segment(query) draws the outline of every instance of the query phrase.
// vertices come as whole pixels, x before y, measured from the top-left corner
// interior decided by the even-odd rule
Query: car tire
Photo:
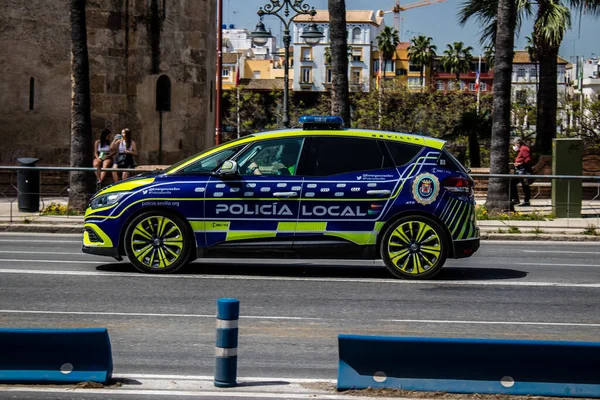
[[[396,277],[406,279],[429,279],[436,275],[445,263],[450,244],[446,234],[440,224],[429,218],[422,216],[407,216],[399,219],[390,224],[384,232],[380,245],[380,253],[387,269]]]
[[[130,261],[137,270],[147,273],[172,273],[184,266],[190,258],[191,251],[195,247],[192,235],[187,224],[179,216],[161,211],[154,211],[140,214],[131,221],[126,230],[124,239],[125,251]]]

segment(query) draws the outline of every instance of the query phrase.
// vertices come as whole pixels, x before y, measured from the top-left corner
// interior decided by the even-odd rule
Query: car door
[[[374,244],[376,234],[381,226],[380,221],[388,206],[398,184],[399,174],[383,143],[376,139],[347,136],[324,136],[313,138],[306,165],[312,166],[305,172],[304,188],[301,197],[297,236],[294,246],[299,248],[305,245],[304,240],[316,241],[319,236],[324,244],[342,243],[361,245]]]
[[[180,212],[187,218],[194,233],[198,247],[203,249],[207,244],[207,240],[205,218],[205,203],[206,193],[211,174],[215,172],[224,161],[232,157],[246,146],[243,145],[238,146],[233,146],[201,158],[185,167],[170,177],[170,181],[175,181],[179,191],[175,197],[181,198],[182,201],[178,202]]]
[[[295,174],[304,141],[301,137],[260,140],[249,146],[235,158],[238,166],[238,174],[232,177],[212,176],[207,187],[205,206],[205,222],[208,246],[215,246],[231,248],[250,248],[257,249],[264,247],[281,250],[291,250],[292,241],[296,228],[303,179]]]

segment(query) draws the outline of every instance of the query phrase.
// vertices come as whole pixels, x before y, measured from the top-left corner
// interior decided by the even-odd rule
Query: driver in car
[[[300,150],[299,143],[292,142],[285,145],[283,149],[280,157],[280,161],[283,166],[284,167],[277,170],[276,175],[294,176],[295,174],[298,158],[299,148]],[[252,162],[248,167],[251,172],[255,175],[260,175],[264,174],[260,171],[259,165],[256,162]]]

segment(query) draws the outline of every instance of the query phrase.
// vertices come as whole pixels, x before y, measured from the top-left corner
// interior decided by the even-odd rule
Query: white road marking
[[[472,280],[458,281],[431,280],[427,281],[412,281],[397,279],[341,278],[315,277],[286,277],[231,275],[200,275],[201,271],[196,275],[167,275],[145,274],[133,272],[129,273],[121,273],[90,271],[73,271],[39,270],[7,269],[0,268],[0,273],[13,274],[52,275],[77,276],[112,277],[120,277],[156,279],[194,279],[217,280],[278,281],[330,282],[339,282],[361,284],[367,283],[384,284],[411,285],[456,286],[502,286],[525,287],[550,287],[573,288],[600,288],[600,283],[575,283],[553,282],[518,281],[513,280],[483,281]],[[98,262],[87,262],[73,261],[73,263],[103,264]],[[51,261],[55,262],[65,262],[63,261]]]
[[[141,390],[119,389],[75,389],[18,387],[11,387],[7,388],[0,388],[0,392],[28,392],[51,393],[82,393],[114,395],[156,396],[165,397],[177,396],[200,397],[242,398],[260,398],[287,399],[304,399],[309,398],[313,399],[334,400],[348,400],[348,395],[324,394],[315,392],[305,391],[297,393],[282,393],[233,391],[229,389],[222,391],[192,391],[170,390]],[[371,398],[369,397],[351,396],[353,400],[366,400]],[[380,400],[411,400],[406,398],[385,398],[381,397]]]
[[[578,251],[575,253],[572,251],[562,251],[542,250],[544,251],[538,250],[520,250],[521,252],[528,253],[541,253],[548,254],[546,253],[557,254],[565,254],[574,255],[587,254],[600,255],[600,252],[592,252]]]
[[[524,245],[549,246],[598,246],[598,242],[596,241],[581,242],[565,241],[546,241],[540,240],[536,241],[508,240],[482,240],[481,242],[482,246],[505,245],[515,246]]]
[[[32,243],[72,243],[83,244],[82,240],[34,240],[28,239],[24,240],[10,239],[0,239],[0,242],[15,243],[23,243],[27,244]]]
[[[413,323],[438,324],[468,324],[491,325],[517,325],[540,326],[549,326],[572,327],[600,327],[600,323],[580,323],[558,322],[540,322],[518,321],[477,321],[455,320],[428,320],[406,319],[391,319],[383,321],[388,322]]]
[[[52,252],[30,251],[24,251],[0,250],[0,253],[17,254],[29,254],[50,255],[86,255],[82,252]],[[41,261],[45,261],[43,260],[38,260]]]
[[[48,263],[71,264],[107,264],[106,260],[92,261],[85,261],[63,260],[49,260],[35,259],[31,260],[27,259],[0,259],[0,262],[9,262],[13,263],[18,262],[39,263],[42,264]]]
[[[117,379],[121,378],[126,379],[151,379],[174,380],[203,380],[212,382],[214,380],[214,376],[175,375],[149,374],[138,374],[132,373],[130,374],[116,374],[113,378]],[[270,382],[277,381],[293,383],[311,383],[315,382],[322,383],[328,383],[335,384],[337,380],[327,379],[312,379],[292,378],[270,377],[237,377],[238,381],[243,382]]]
[[[117,316],[140,317],[154,317],[177,318],[205,318],[216,319],[216,315],[190,314],[141,313],[104,312],[86,311],[54,311],[32,310],[0,310],[0,314],[29,314],[62,315],[79,315],[102,316]],[[272,316],[241,316],[240,319],[256,319],[279,320],[322,320],[322,318],[302,317]]]
[[[540,326],[581,327],[600,327],[600,323],[557,322],[521,321],[487,321],[465,320],[441,320],[419,319],[379,319],[376,321],[385,322],[391,322],[406,323],[462,325],[466,324],[489,325],[517,325]],[[152,317],[175,318],[204,318],[215,319],[216,315],[196,314],[136,313],[114,312],[76,311],[55,311],[33,310],[0,310],[0,314],[30,314],[53,315],[77,315],[102,316]],[[322,321],[324,318],[306,317],[272,316],[264,316],[257,315],[253,316],[240,316],[240,319],[273,320],[312,321]],[[189,379],[199,379],[198,377],[188,378]]]
[[[592,264],[580,264],[558,263],[537,263],[532,262],[528,263],[515,263],[512,265],[531,266],[556,266],[575,267],[600,267],[600,265]]]

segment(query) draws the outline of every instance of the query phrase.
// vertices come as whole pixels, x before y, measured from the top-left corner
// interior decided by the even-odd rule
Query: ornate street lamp
[[[290,24],[297,15],[309,15],[314,17],[316,14],[316,10],[307,4],[304,4],[304,0],[270,0],[270,5],[269,3],[259,9],[257,13],[261,20],[256,26],[256,30],[250,34],[253,43],[257,46],[264,46],[268,41],[271,35],[266,30],[262,21],[263,15],[273,15],[279,18],[283,24],[284,28],[283,34],[284,54],[284,72],[283,105],[283,117],[282,122],[285,127],[290,127],[289,114],[289,48],[291,43]],[[324,36],[313,22],[301,37],[310,45],[318,44]],[[283,16],[278,13],[282,12]]]

